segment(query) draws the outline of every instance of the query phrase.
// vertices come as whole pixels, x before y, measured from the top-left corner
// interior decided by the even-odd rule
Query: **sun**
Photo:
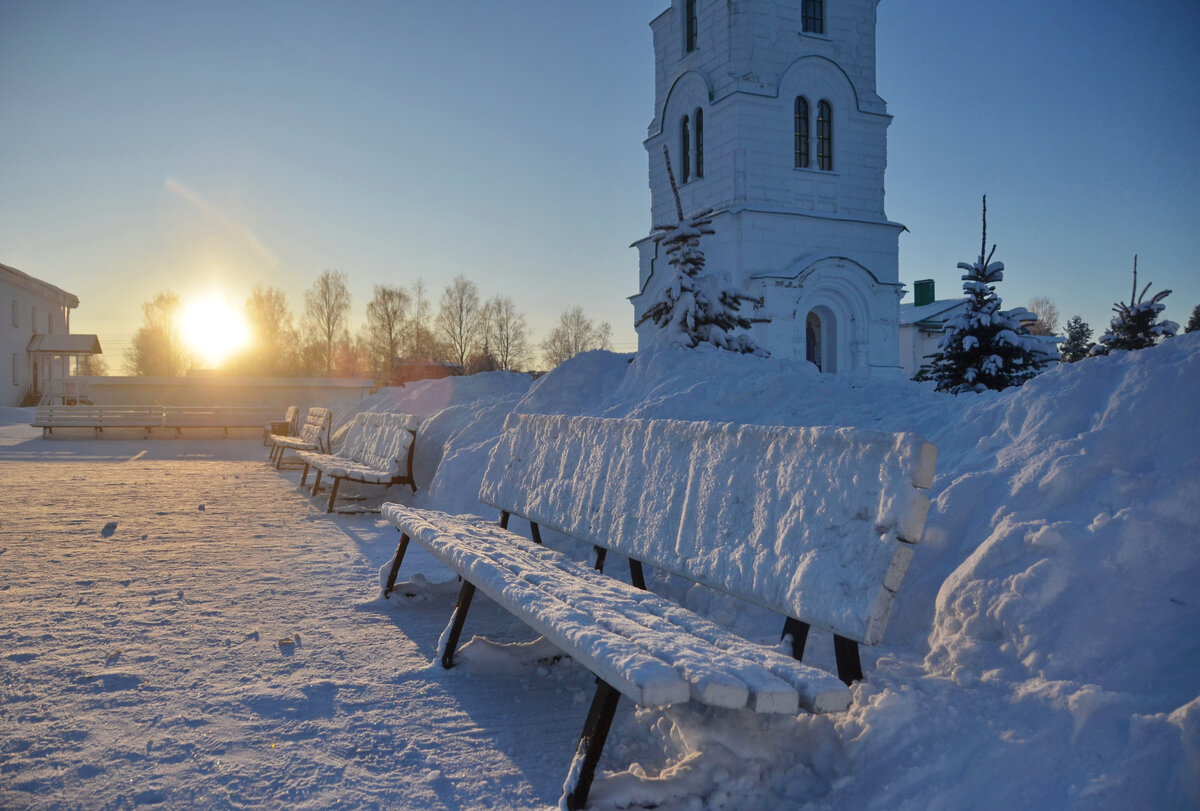
[[[233,354],[249,342],[250,330],[241,312],[216,294],[188,301],[180,312],[179,323],[182,335],[189,348],[210,368],[219,367]]]

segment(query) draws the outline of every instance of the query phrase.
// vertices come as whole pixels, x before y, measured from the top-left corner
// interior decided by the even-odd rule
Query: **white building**
[[[899,331],[900,361],[906,375],[911,378],[924,368],[927,372],[931,365],[931,357],[938,349],[938,343],[943,335],[947,320],[966,311],[969,299],[965,296],[952,299],[936,300],[934,282],[927,279],[914,282],[914,302],[900,304]]]
[[[823,371],[899,375],[898,310],[902,287],[898,279],[898,237],[904,226],[888,220],[884,211],[885,136],[891,119],[875,87],[876,0],[672,0],[671,7],[652,21],[656,69],[655,109],[647,140],[653,224],[668,224],[677,219],[661,147],[668,145],[685,214],[712,207],[715,234],[702,240],[709,272],[722,272],[765,303],[753,313],[752,337],[778,357],[813,360]],[[640,291],[631,297],[637,321],[669,279],[673,270],[650,236],[636,242],[640,263]],[[642,345],[657,328],[648,322],[637,328]]]
[[[15,406],[34,403],[44,394],[53,392],[64,396],[70,388],[71,378],[87,373],[86,362],[90,356],[102,352],[96,335],[70,335],[70,310],[80,305],[77,297],[59,288],[6,265],[0,264],[0,363],[8,367],[8,374],[0,378],[0,405]]]

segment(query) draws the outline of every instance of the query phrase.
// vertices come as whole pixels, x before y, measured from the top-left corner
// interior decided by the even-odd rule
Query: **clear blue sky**
[[[635,348],[629,297],[637,288],[637,253],[627,246],[650,228],[644,138],[653,113],[653,56],[649,22],[668,0],[364,2],[76,2],[0,0],[0,260],[79,295],[72,331],[97,332],[114,368],[141,318],[141,302],[168,288],[186,298],[215,290],[239,304],[257,281],[283,287],[298,318],[305,290],[326,267],[347,272],[359,321],[374,285],[424,280],[435,305],[443,286],[459,272],[476,281],[484,295],[510,294],[526,314],[539,342],[562,310],[575,305],[612,324],[615,349]],[[1166,316],[1183,323],[1200,296],[1200,2],[1176,0],[1132,4],[1106,0],[884,0],[878,11],[878,87],[891,112],[886,213],[911,229],[900,239],[901,280],[935,278],[940,298],[960,293],[958,262],[973,259],[979,247],[979,197],[989,195],[989,234],[1009,272],[998,290],[1009,308],[1042,294],[1102,332],[1114,301],[1128,298],[1134,252],[1144,280],[1172,290]]]

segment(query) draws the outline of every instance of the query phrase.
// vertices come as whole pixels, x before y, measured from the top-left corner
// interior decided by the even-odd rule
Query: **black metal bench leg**
[[[282,457],[285,449],[280,446],[279,451],[276,455],[274,460],[276,469],[280,469],[281,465]]]
[[[540,533],[540,529],[537,523],[531,521],[530,523],[531,539],[537,544],[541,545],[542,541]]]
[[[385,598],[389,597],[395,586],[395,582],[410,540],[406,533],[401,533],[401,535],[385,588],[383,594]]]
[[[315,497],[319,491],[322,474],[321,468],[317,468],[313,486],[309,495]]]
[[[646,586],[641,562],[630,557],[629,564],[631,580],[631,584],[637,588],[642,590],[646,590]]]
[[[848,686],[863,679],[863,675],[857,642],[839,635],[834,635],[834,646],[839,678]]]
[[[599,572],[603,572],[606,559],[607,549],[596,544],[594,547],[595,557],[594,569]]]
[[[464,580],[457,599],[450,623],[443,636],[444,646],[441,655],[441,663],[446,670],[454,667],[454,656],[469,607],[475,591],[475,586],[468,581]]]
[[[338,477],[334,477],[326,512],[328,513],[332,512],[338,489],[342,479]]]
[[[302,490],[305,484],[309,470],[308,462],[304,463],[304,467],[300,484]]]
[[[808,635],[810,630],[810,625],[789,616],[785,620],[781,639],[790,635],[792,640],[792,657],[798,661],[802,660]]]
[[[576,811],[585,807],[597,765],[614,717],[620,693],[598,677],[596,692],[576,750],[564,788],[565,804],[570,811]]]

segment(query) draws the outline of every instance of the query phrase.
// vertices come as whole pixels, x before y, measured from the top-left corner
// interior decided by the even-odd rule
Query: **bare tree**
[[[430,328],[431,318],[430,314],[431,308],[427,295],[424,280],[418,279],[410,286],[409,293],[411,304],[411,314],[405,334],[403,354],[407,359],[428,361],[441,358],[434,331]]]
[[[252,334],[252,340],[249,347],[230,363],[230,368],[242,373],[257,375],[282,375],[295,373],[298,363],[297,336],[284,291],[280,288],[259,284],[253,290],[244,305],[244,314]]]
[[[142,376],[174,376],[182,374],[190,364],[192,360],[184,345],[177,323],[180,301],[178,295],[165,290],[143,305],[143,323],[134,334],[131,345],[125,352],[126,367],[131,374]]]
[[[367,307],[367,321],[363,336],[364,349],[376,377],[390,382],[397,361],[401,355],[409,319],[410,297],[402,288],[376,285],[374,289],[374,297]]]
[[[507,371],[517,371],[528,365],[531,360],[527,322],[524,315],[517,311],[515,303],[510,297],[495,296],[484,305],[484,334],[488,351],[495,360],[499,369]]]
[[[581,307],[576,306],[561,314],[559,322],[551,331],[549,336],[542,342],[541,346],[547,366],[554,367],[582,352],[597,349],[610,349],[611,326],[606,322],[596,324],[586,317]]]
[[[347,318],[351,307],[351,299],[344,272],[326,269],[305,294],[306,311],[303,320],[303,333],[310,338],[304,352],[313,370],[321,370],[326,376],[330,376],[334,370],[338,346],[348,340]]]
[[[1037,297],[1030,300],[1028,308],[1038,319],[1028,327],[1031,334],[1048,336],[1056,334],[1058,329],[1059,313],[1058,309],[1052,300],[1046,297]]]
[[[477,285],[460,274],[444,289],[436,322],[439,337],[445,342],[450,361],[466,366],[481,340],[482,324],[482,311]]]

